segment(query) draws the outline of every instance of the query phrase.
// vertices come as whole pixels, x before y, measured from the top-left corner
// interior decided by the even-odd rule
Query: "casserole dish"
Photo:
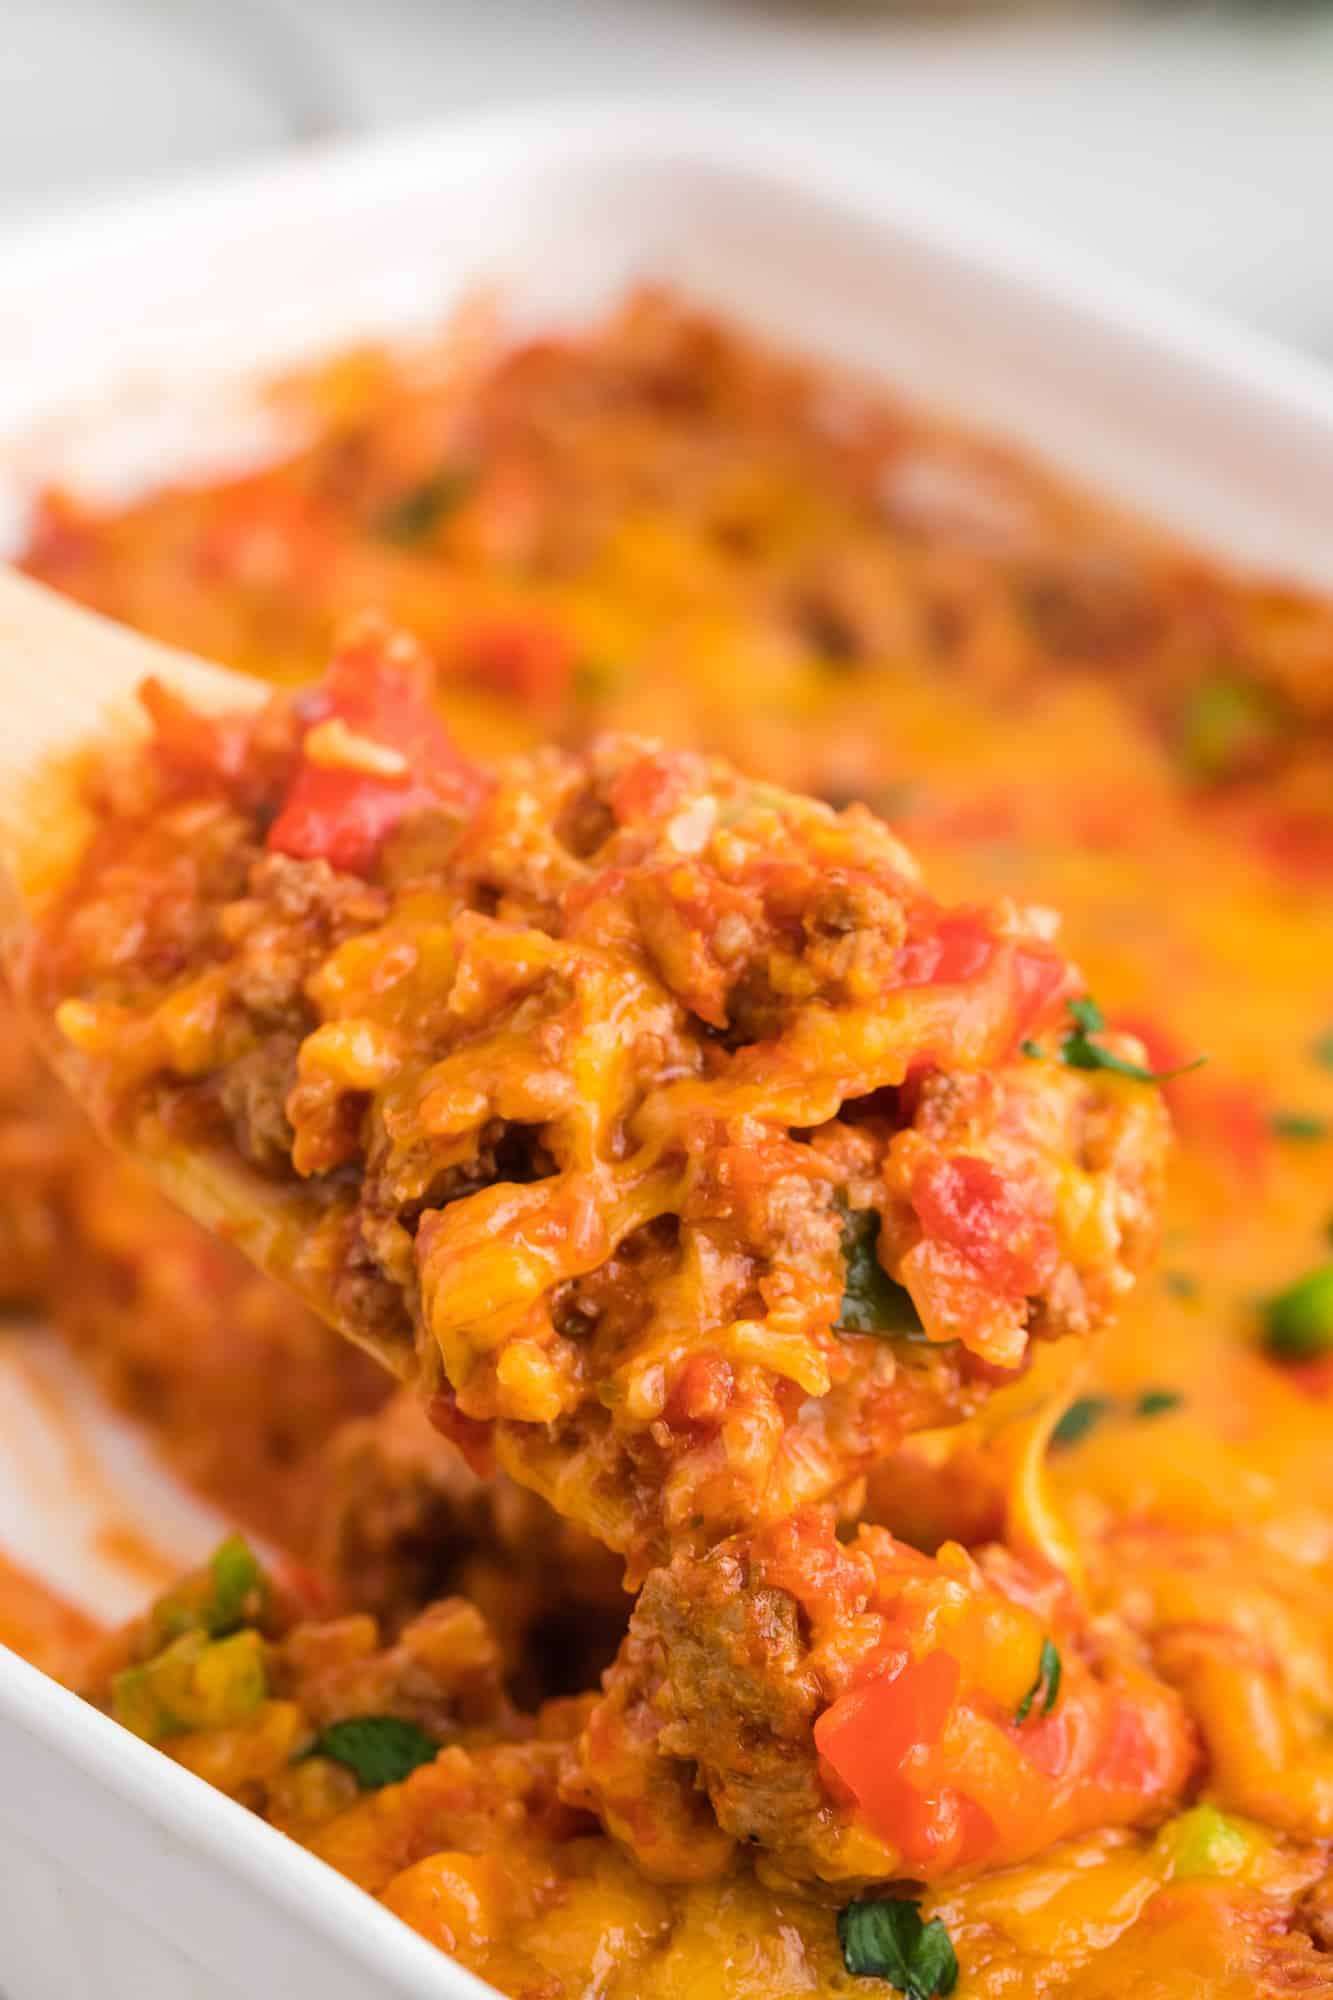
[[[572,108],[297,160],[204,188],[49,226],[11,245],[0,325],[0,431],[6,524],[17,532],[30,487],[57,468],[112,486],[209,455],[243,456],[264,442],[244,395],[246,377],[371,332],[407,331],[436,321],[465,293],[493,283],[519,326],[584,318],[638,277],[663,278],[717,309],[1032,446],[1088,480],[1228,555],[1317,583],[1333,580],[1326,525],[1333,488],[1333,386],[1315,369],[1079,261],[1044,253],[866,176],[681,115]],[[312,1860],[8,1656],[0,1664],[0,1753],[10,1780],[0,1814],[7,1897],[0,1979],[9,2000],[80,1991],[215,1995],[252,1989],[247,1967],[263,1961],[282,1994],[466,1994],[482,1990]],[[38,1522],[30,1485],[7,1477],[0,1542],[106,1616],[129,1608],[130,1577],[82,1576],[56,1492]],[[162,1537],[194,1554],[204,1524],[165,1524],[156,1502],[141,1500]]]

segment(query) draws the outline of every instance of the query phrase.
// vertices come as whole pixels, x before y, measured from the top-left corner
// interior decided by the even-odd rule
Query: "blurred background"
[[[959,8],[930,0],[899,8],[880,0],[688,0],[4,0],[0,8],[0,231],[53,206],[328,137],[559,95],[623,91],[730,104],[775,130],[800,129],[888,174],[900,169],[1059,239],[1089,244],[1333,361],[1333,256],[1328,214],[1333,187],[1333,0],[1229,0],[1215,5],[1007,6],[994,0]]]

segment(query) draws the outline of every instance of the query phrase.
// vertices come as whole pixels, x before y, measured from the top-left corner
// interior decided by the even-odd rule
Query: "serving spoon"
[[[0,949],[7,967],[14,968],[35,922],[63,882],[95,826],[79,782],[90,750],[147,736],[149,726],[136,692],[151,677],[206,715],[260,708],[271,692],[263,683],[140,635],[7,568],[0,567],[0,682],[8,701],[0,742]],[[331,1319],[328,1294],[307,1276],[296,1253],[321,1213],[310,1191],[260,1176],[236,1155],[195,1145],[145,1150],[117,1133],[117,1142],[178,1206],[291,1289],[321,1318]],[[85,1096],[74,1050],[51,1022],[27,1010],[24,1017],[45,1058],[78,1101]],[[377,1339],[360,1325],[338,1323],[338,1330],[368,1350],[399,1378],[411,1373],[412,1339]]]
[[[546,1381],[522,1347],[524,1317],[551,1285],[595,1267],[583,1260],[672,1208],[685,1149],[667,1155],[672,1119],[700,1116],[690,1090],[674,1090],[672,1077],[631,1109],[640,1122],[638,1164],[613,1164],[607,1137],[598,1133],[596,1152],[579,1117],[552,1097],[543,1072],[551,1057],[539,1036],[525,1049],[549,1094],[513,1092],[521,1123],[529,1104],[552,1104],[552,1135],[561,1117],[567,1122],[551,1144],[577,1164],[540,1178],[538,1191],[500,1175],[455,1209],[447,1202],[413,1233],[420,1288],[377,1264],[387,1282],[384,1299],[360,1285],[364,1183],[330,1173],[282,1179],[251,1166],[240,1143],[203,1138],[199,1120],[160,1115],[155,1101],[145,1115],[117,1125],[116,1141],[180,1207],[299,1295],[309,1307],[405,1379],[417,1373],[426,1389],[439,1384],[441,1367],[455,1389],[480,1355],[507,1341],[515,1351],[511,1410],[499,1412],[533,1452],[527,1481],[543,1490],[563,1473],[562,1443],[548,1437],[551,1399],[565,1394],[562,1380]],[[148,721],[135,696],[146,678],[154,678],[189,708],[209,715],[254,711],[271,697],[265,685],[118,628],[21,576],[0,572],[0,673],[9,677],[12,715],[0,744],[0,942],[45,1055],[79,1101],[97,1103],[96,1060],[57,1024],[69,1019],[31,974],[40,963],[40,941],[92,834],[99,831],[88,779],[93,755],[148,735]],[[1075,973],[1042,942],[1006,931],[1003,911],[985,936],[984,974],[940,968],[950,937],[946,914],[922,892],[928,934],[938,951],[922,978],[895,981],[901,937],[878,913],[867,920],[867,943],[880,948],[875,963],[888,968],[881,983],[843,988],[837,965],[827,975],[836,1006],[806,1003],[780,1033],[741,1056],[723,1084],[709,1084],[709,1112],[753,1119],[756,1104],[774,1104],[766,1115],[784,1126],[808,1126],[829,1119],[829,1104],[861,1096],[902,1074],[918,1045],[943,1067],[969,1068],[982,1051],[989,1067],[1016,1063],[1014,1046],[1035,991],[1038,1008],[1055,1004]],[[590,967],[590,1008],[618,1008],[619,1014],[569,1022],[579,1053],[568,1056],[575,1078],[610,1077],[610,1104],[630,1104],[626,1073],[606,1067],[606,1053],[627,1011],[614,980],[627,977],[642,1020],[656,1020],[661,1007],[681,1004],[671,985],[657,987],[647,946],[641,958],[578,958],[575,945],[567,964]],[[858,822],[840,830],[828,810],[792,797],[793,839],[809,862],[806,881],[822,884],[830,857],[860,856]],[[1127,1193],[1135,1215],[1155,1185],[1155,1165],[1165,1145],[1165,1119],[1121,1105],[1134,1136]],[[1051,1055],[1044,1071],[1020,1061],[1015,1070],[1019,1095],[1033,1087],[1056,1092],[1066,1111],[1070,1090],[1120,1090],[1119,1080],[1078,1080]],[[1133,1241],[1110,1233],[1090,1265],[1095,1299],[1112,1294],[1134,1274]],[[883,864],[898,899],[888,906],[908,926],[911,860],[884,827],[867,866]],[[645,808],[670,870],[682,863],[676,825],[684,821],[683,838],[693,838],[694,825],[668,808]],[[820,1351],[800,1351],[797,1379],[817,1401],[832,1390]],[[384,1071],[365,1115],[380,1121],[363,1143],[366,1162],[398,1099],[386,1097]],[[759,799],[762,834],[742,854],[766,854],[772,806]],[[1005,1295],[1004,1338],[1025,1339],[1025,1328]],[[652,847],[641,883],[648,895],[662,863]],[[704,1332],[751,1339],[746,1321],[734,1328],[709,1323]],[[705,1023],[681,1006],[681,1020],[703,1045]],[[875,1378],[875,1364],[863,1357],[852,1395]],[[467,1040],[450,1045],[457,1066],[477,1059]],[[1032,1168],[1053,1180],[1047,1156],[1036,1146]],[[654,1383],[644,1387],[644,1425],[651,1416]],[[755,1053],[774,1073],[755,1083]],[[748,781],[725,773],[725,781],[744,797]],[[886,1321],[848,1332],[892,1332]],[[808,849],[799,847],[799,828],[814,829]],[[361,747],[386,755],[375,733]],[[445,1091],[443,1132],[455,1112]],[[399,1043],[389,1036],[390,1079]],[[382,1243],[382,1214],[373,1214],[377,1241]],[[597,1169],[579,1171],[592,1149]],[[1069,1126],[1068,1147],[1074,1149],[1077,1122]],[[738,842],[734,822],[727,822],[729,843]],[[535,1461],[550,1443],[550,1464]],[[956,1027],[958,1055],[938,1054],[952,1047]],[[117,852],[103,848],[116,873]],[[409,1047],[403,1063],[419,1062]],[[407,752],[394,752],[403,771]],[[717,817],[720,798],[707,799]],[[913,999],[915,983],[928,997]],[[401,1123],[391,1144],[403,1142]],[[542,951],[553,947],[541,931]],[[981,1157],[981,1177],[992,1171]]]
[[[135,696],[144,679],[155,678],[198,708],[210,713],[261,706],[269,691],[258,681],[159,643],[80,606],[10,568],[0,566],[0,681],[8,705],[0,741],[0,857],[10,900],[5,922],[31,920],[92,824],[76,783],[81,757],[95,742],[146,736],[149,726]]]

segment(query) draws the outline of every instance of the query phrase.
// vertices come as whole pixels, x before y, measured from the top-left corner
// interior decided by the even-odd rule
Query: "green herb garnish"
[[[946,1927],[939,1917],[923,1923],[918,1902],[902,1899],[883,1898],[852,1903],[839,1912],[837,1926],[845,1967],[852,1976],[884,1978],[911,2000],[933,2000],[933,1996],[947,1996],[953,1992],[959,1975],[958,1960]]]
[[[1170,1412],[1181,1406],[1184,1399],[1180,1391],[1164,1388],[1150,1388],[1141,1392],[1132,1405],[1133,1415],[1140,1419],[1150,1419]]]
[[[1051,1447],[1058,1450],[1068,1449],[1081,1441],[1113,1408],[1112,1399],[1102,1396],[1085,1396],[1073,1400],[1052,1429],[1050,1441]]]
[[[154,1603],[150,1617],[152,1639],[159,1647],[188,1632],[197,1631],[218,1639],[261,1615],[268,1597],[268,1581],[256,1556],[242,1535],[233,1534],[220,1545],[207,1566],[191,1574]]]
[[[263,1640],[257,1632],[246,1629],[212,1641],[198,1628],[187,1631],[148,1661],[125,1668],[113,1676],[110,1686],[110,1710],[116,1721],[151,1743],[186,1732],[232,1726],[249,1719],[264,1702],[267,1686]]]
[[[1200,1288],[1197,1280],[1190,1273],[1175,1271],[1164,1273],[1163,1282],[1167,1290],[1172,1296],[1184,1300],[1198,1298]]]
[[[1200,684],[1192,693],[1181,719],[1178,751],[1189,775],[1205,783],[1227,779],[1264,752],[1279,736],[1285,719],[1281,706],[1267,689],[1235,673],[1222,673]]]
[[[843,1207],[843,1251],[845,1262],[844,1291],[837,1324],[842,1330],[883,1335],[920,1332],[922,1323],[907,1289],[893,1281],[880,1263],[876,1252],[881,1220],[877,1210],[849,1210]]]
[[[1317,1064],[1326,1069],[1333,1070],[1333,1028],[1318,1037],[1311,1049],[1312,1058]]]
[[[1333,1350],[1333,1262],[1316,1268],[1268,1300],[1264,1308],[1265,1342],[1269,1352],[1284,1359],[1308,1359]]]
[[[1087,1071],[1105,1070],[1148,1084],[1160,1084],[1196,1070],[1207,1060],[1202,1056],[1173,1069],[1155,1071],[1116,1055],[1090,1038],[1105,1030],[1107,1024],[1101,1009],[1093,999],[1086,997],[1067,1001],[1067,1010],[1076,1025],[1064,1037],[1058,1048],[1059,1059],[1068,1066]]]
[[[1050,1445],[1057,1450],[1067,1449],[1082,1441],[1092,1428],[1119,1409],[1116,1399],[1108,1396],[1092,1395],[1079,1398],[1070,1404],[1052,1431]],[[1184,1399],[1180,1392],[1166,1388],[1153,1387],[1143,1390],[1128,1406],[1128,1413],[1139,1419],[1150,1419],[1180,1406]]]
[[[351,1769],[363,1789],[377,1789],[403,1780],[418,1768],[435,1760],[439,1747],[417,1724],[394,1716],[376,1715],[351,1718],[327,1725],[317,1737],[311,1754],[329,1757]]]
[[[444,518],[468,496],[475,482],[473,468],[454,465],[442,468],[388,504],[379,515],[375,530],[380,539],[402,546],[411,546],[425,540]]]
[[[1037,1676],[1015,1711],[1015,1723],[1025,1722],[1040,1694],[1041,1698],[1041,1715],[1049,1715],[1058,1696],[1062,1675],[1062,1664],[1059,1652],[1048,1636],[1042,1640]]]
[[[1318,1141],[1327,1138],[1330,1132],[1329,1124],[1325,1119],[1310,1114],[1287,1112],[1276,1112],[1270,1118],[1270,1128],[1274,1135],[1280,1139],[1296,1141]]]
[[[205,1612],[208,1628],[214,1636],[220,1636],[260,1613],[267,1598],[268,1582],[256,1556],[242,1535],[234,1534],[226,1539],[215,1552],[209,1565],[213,1597]]]

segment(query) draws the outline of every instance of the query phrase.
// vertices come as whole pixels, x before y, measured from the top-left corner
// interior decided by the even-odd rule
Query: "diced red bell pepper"
[[[443,804],[466,818],[474,811],[487,791],[483,775],[453,744],[431,705],[425,669],[404,656],[402,647],[388,645],[382,628],[373,628],[338,653],[312,703],[311,722],[338,718],[355,735],[402,755],[407,769],[391,776],[302,760],[268,836],[269,849],[303,859],[324,858],[339,871],[367,873],[387,836],[409,815]]]

